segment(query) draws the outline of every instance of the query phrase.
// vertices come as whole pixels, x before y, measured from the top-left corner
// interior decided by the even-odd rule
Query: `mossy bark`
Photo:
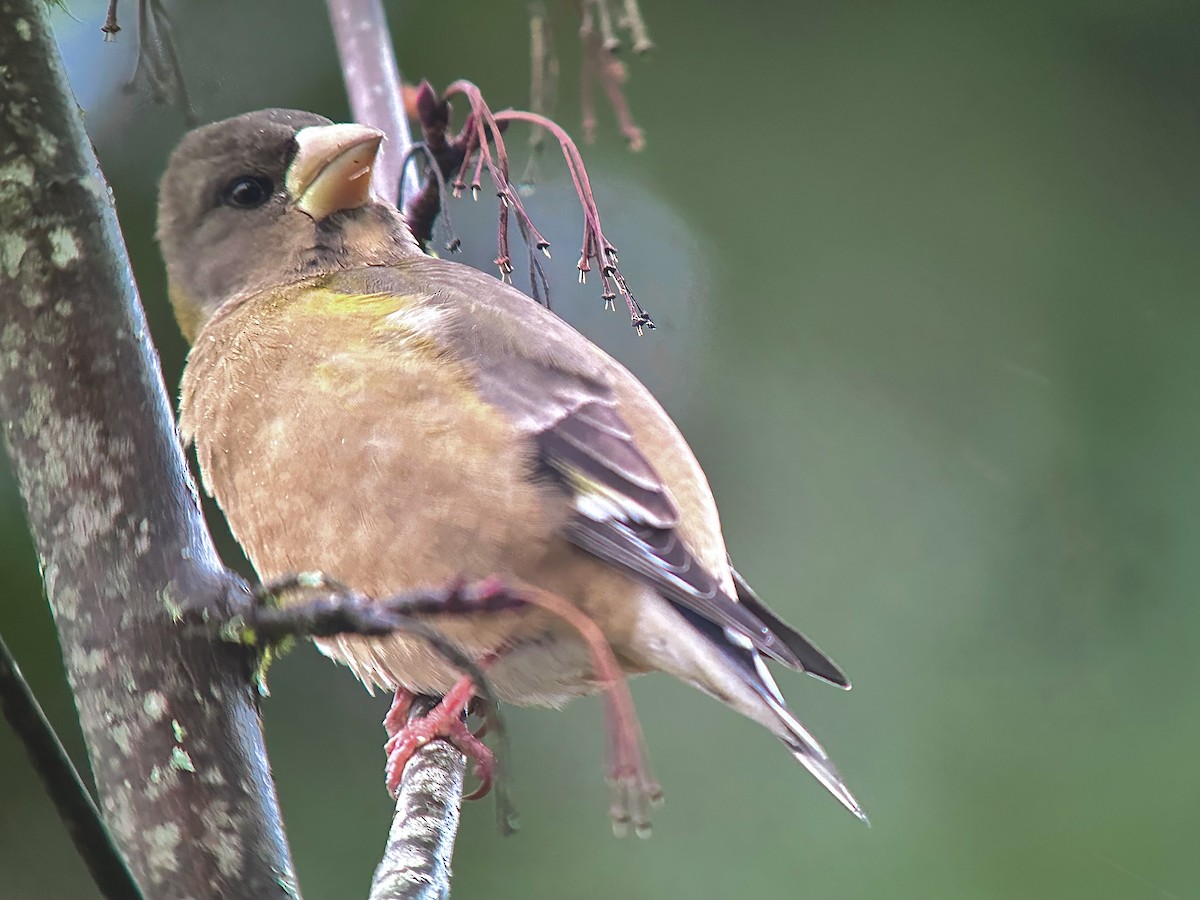
[[[234,581],[216,557],[196,500],[110,198],[60,62],[42,0],[0,0],[0,284],[0,422],[25,503],[106,821],[147,897],[291,898],[297,894],[244,651],[177,623],[180,609],[220,604]]]

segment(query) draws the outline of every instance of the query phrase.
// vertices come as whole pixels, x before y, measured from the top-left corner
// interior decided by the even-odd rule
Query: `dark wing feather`
[[[666,599],[714,624],[727,633],[718,639],[711,634],[718,644],[739,643],[729,632],[742,636],[754,648],[792,668],[800,669],[803,665],[787,645],[778,639],[764,623],[749,610],[723,593],[715,578],[702,567],[672,529],[661,529],[613,518],[598,520],[577,513],[568,524],[567,536],[577,546],[598,557],[621,567],[650,584]]]
[[[679,514],[674,502],[650,464],[635,446],[632,435],[613,407],[594,400],[585,400],[580,406],[535,435],[540,461],[569,482],[575,492],[591,492],[597,495],[597,503],[606,500],[624,515],[634,520],[669,530],[679,522]]]
[[[594,556],[619,566],[654,587],[664,598],[740,636],[756,649],[798,670],[802,663],[758,617],[722,591],[714,575],[706,570],[678,536],[679,510],[654,468],[637,447],[629,428],[617,410],[611,388],[597,380],[518,356],[489,360],[476,385],[485,399],[503,411],[534,440],[542,473],[551,476],[573,496],[575,509],[565,532],[570,541]],[[477,355],[472,361],[477,365],[485,361]]]
[[[739,603],[765,624],[775,636],[789,648],[798,660],[801,668],[807,673],[842,688],[848,689],[852,686],[842,669],[804,635],[782,620],[756,595],[742,576],[734,568],[733,575]]]

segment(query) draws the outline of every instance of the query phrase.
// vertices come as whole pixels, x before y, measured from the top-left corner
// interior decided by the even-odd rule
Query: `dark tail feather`
[[[759,703],[735,703],[724,697],[726,702],[743,714],[769,728],[784,744],[796,759],[848,810],[861,820],[869,824],[866,814],[846,785],[826,751],[796,717],[788,710],[784,699],[760,652],[753,648],[746,636],[730,628],[723,628],[684,607],[680,611],[699,633],[708,640],[759,699]],[[738,579],[739,593],[745,583]],[[786,625],[778,634],[788,634]],[[842,681],[836,683],[848,685],[842,676]],[[841,671],[831,667],[839,676]]]
[[[738,601],[774,633],[798,658],[804,671],[820,679],[845,689],[850,689],[851,684],[842,669],[805,636],[782,620],[757,596],[737,570],[732,570]]]
[[[763,696],[790,733],[783,741],[792,754],[845,808],[862,821],[869,825],[867,814],[847,787],[833,763],[823,748],[794,716],[781,704],[769,697]]]

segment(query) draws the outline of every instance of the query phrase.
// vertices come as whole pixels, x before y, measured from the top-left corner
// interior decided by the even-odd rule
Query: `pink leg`
[[[415,753],[431,741],[438,738],[444,739],[474,762],[474,771],[481,785],[465,799],[478,799],[487,793],[492,784],[494,761],[493,753],[467,728],[463,715],[474,694],[475,685],[471,677],[463,677],[428,715],[410,721],[408,715],[415,696],[399,688],[383,723],[389,737],[385,745],[387,755],[386,774],[386,785],[393,797],[398,793],[405,767]]]
[[[612,799],[610,809],[614,833],[624,835],[631,825],[640,837],[650,832],[650,808],[662,802],[662,791],[648,768],[640,725],[624,674],[600,628],[585,613],[561,597],[547,591],[525,588],[520,593],[521,601],[556,614],[576,629],[589,648],[597,678],[605,684],[606,716],[609,737],[608,774]],[[399,689],[384,722],[388,733],[386,778],[389,791],[396,795],[407,763],[416,751],[435,738],[443,738],[473,760],[480,786],[466,799],[476,799],[485,795],[491,787],[495,757],[479,739],[485,730],[473,735],[465,725],[464,714],[473,697],[475,686],[470,677],[463,677],[427,716],[409,722],[408,717],[414,695]],[[496,661],[495,654],[477,662],[482,668]],[[495,590],[502,588],[497,580]]]
[[[407,723],[410,710],[415,699],[414,694],[402,688],[397,688],[391,705],[382,723],[387,733],[390,738],[399,732]]]
[[[608,757],[608,779],[611,791],[610,815],[615,835],[624,836],[632,825],[636,834],[644,838],[650,834],[650,808],[662,804],[662,790],[651,772],[646,758],[642,733],[628,684],[607,640],[595,622],[578,608],[553,593],[531,589],[523,594],[525,601],[556,614],[577,630],[589,648],[597,677],[605,684],[605,706],[609,740]]]

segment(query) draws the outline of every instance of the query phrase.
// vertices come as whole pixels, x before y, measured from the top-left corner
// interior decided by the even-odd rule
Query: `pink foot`
[[[651,772],[646,758],[641,730],[626,681],[622,679],[610,682],[606,704],[606,718],[609,736],[608,767],[607,775],[610,788],[610,814],[614,835],[620,837],[627,835],[631,826],[635,834],[642,838],[649,837],[651,829],[651,809],[663,803],[663,792]]]
[[[464,713],[474,694],[474,684],[471,678],[465,676],[445,696],[439,704],[425,716],[409,721],[408,715],[414,698],[412,694],[402,689],[397,690],[393,703],[383,722],[389,736],[384,748],[387,754],[386,783],[389,792],[393,797],[398,793],[405,767],[415,753],[431,741],[439,738],[445,740],[473,761],[475,774],[480,783],[478,788],[464,799],[479,799],[488,793],[493,781],[494,755],[468,728],[464,720]]]

